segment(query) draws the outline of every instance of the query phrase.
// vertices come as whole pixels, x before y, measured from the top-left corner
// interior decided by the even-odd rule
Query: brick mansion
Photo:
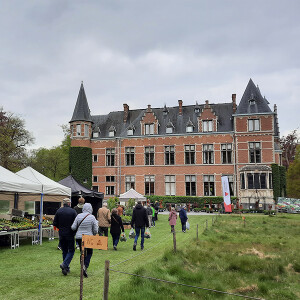
[[[210,196],[222,196],[221,176],[228,176],[231,195],[238,197],[244,208],[252,208],[258,200],[263,208],[274,204],[273,197],[271,163],[281,164],[281,151],[279,145],[279,130],[276,104],[271,111],[268,100],[263,97],[258,87],[250,80],[238,104],[234,93],[229,102],[213,104],[208,101],[185,106],[182,100],[178,100],[178,105],[171,107],[166,106],[153,109],[150,104],[145,108],[131,110],[127,104],[123,104],[123,110],[113,111],[106,115],[91,115],[83,84],[81,84],[75,108],[70,122],[71,134],[71,146],[89,147],[92,151],[92,181],[93,189],[105,193],[105,199],[119,195],[132,188],[144,195]]]

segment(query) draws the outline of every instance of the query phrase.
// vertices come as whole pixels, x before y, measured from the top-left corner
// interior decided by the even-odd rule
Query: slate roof
[[[70,122],[77,121],[88,121],[92,122],[92,117],[91,119],[90,111],[87,100],[85,92],[83,85],[83,83],[81,83],[81,85],[78,96],[77,100],[73,114],[72,118],[70,121]]]
[[[123,120],[124,111],[119,111],[111,112],[106,115],[95,115],[91,117],[95,127],[98,126],[100,130],[99,138],[108,138],[109,130],[113,125],[116,131],[115,137],[127,137],[127,130],[131,125],[135,128],[133,136],[141,136],[141,125],[140,123],[147,109],[129,110],[127,121],[125,124]],[[152,111],[156,117],[159,124],[158,135],[166,135],[166,129],[169,124],[170,127],[170,121],[174,127],[173,133],[167,135],[178,134],[186,134],[186,125],[191,121],[195,127],[193,133],[197,133],[197,117],[200,115],[194,111],[196,106],[200,108],[200,114],[204,107],[204,105],[195,104],[197,105],[182,106],[182,115],[179,115],[179,107],[177,106],[167,108],[168,113],[166,114],[166,107],[158,108],[152,108]],[[224,103],[220,104],[210,104],[210,106],[218,118],[218,132],[224,132],[233,131],[232,112],[233,114],[232,103]]]
[[[252,79],[250,79],[247,86],[245,91],[239,104],[237,107],[236,114],[249,114],[266,113],[270,113],[272,112],[268,104],[269,104],[267,100],[262,96],[259,88],[253,83]],[[251,104],[249,100],[250,100],[253,99],[255,104]]]

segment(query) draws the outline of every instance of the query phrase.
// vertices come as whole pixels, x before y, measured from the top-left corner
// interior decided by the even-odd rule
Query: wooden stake
[[[108,300],[109,283],[109,262],[110,264],[109,260],[105,260],[105,266],[104,283],[103,300]]]
[[[173,234],[173,241],[174,251],[176,254],[176,234],[174,229]]]
[[[81,250],[81,254],[80,261],[81,265],[80,280],[80,300],[82,300],[83,294],[83,274],[84,258],[84,243],[82,240]]]

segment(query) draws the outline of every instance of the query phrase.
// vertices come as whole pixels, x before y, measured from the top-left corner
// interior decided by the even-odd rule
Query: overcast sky
[[[106,114],[110,112],[123,110],[123,103],[127,103],[131,109],[146,108],[149,103],[153,107],[178,106],[178,99],[183,99],[183,105],[202,104],[207,99],[212,103],[231,102],[231,95],[236,92],[239,103],[250,77],[270,102],[271,110],[277,104],[281,136],[285,135],[300,126],[300,0],[254,0],[250,1],[242,0],[169,0],[150,1],[136,0],[77,1],[51,0],[27,1],[1,0],[0,5],[0,100],[0,106],[22,117],[26,123],[26,127],[35,137],[33,148],[58,146],[63,138],[63,132],[59,126],[70,122],[82,80],[92,115]]]

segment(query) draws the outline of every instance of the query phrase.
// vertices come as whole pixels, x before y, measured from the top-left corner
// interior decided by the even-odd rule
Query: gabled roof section
[[[85,121],[92,122],[92,117],[91,119],[90,111],[87,100],[83,84],[83,82],[82,81],[80,88],[76,104],[71,121],[69,122],[78,121]]]
[[[268,103],[265,98],[261,95],[259,88],[253,83],[252,79],[250,79],[244,93],[235,113],[238,114],[249,114],[264,113],[268,113],[272,112],[268,105]]]

